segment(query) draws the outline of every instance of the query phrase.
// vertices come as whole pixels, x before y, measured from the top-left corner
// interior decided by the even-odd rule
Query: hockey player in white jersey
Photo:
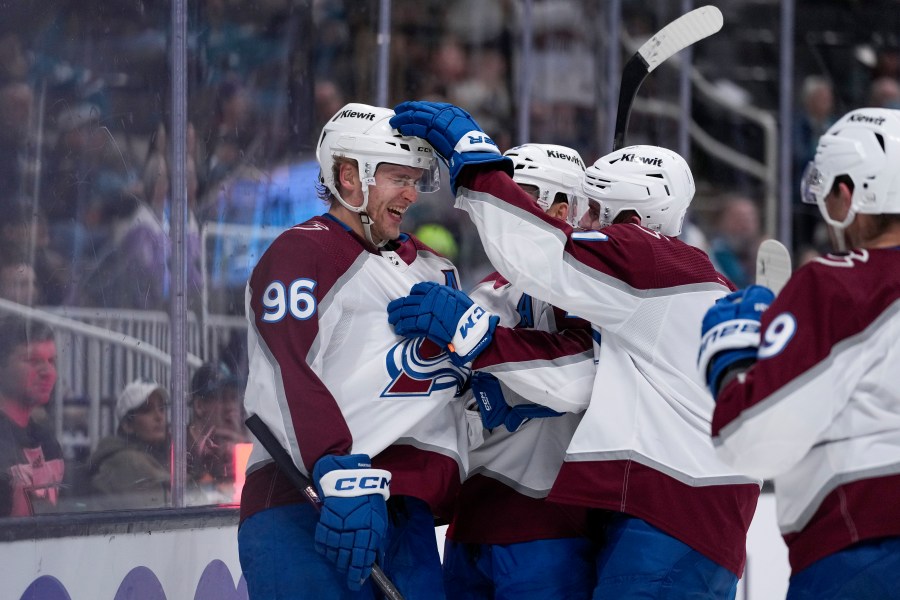
[[[900,111],[865,107],[844,115],[822,136],[802,183],[802,200],[816,204],[828,226],[837,253],[815,259],[794,273],[776,299],[768,289],[754,285],[717,302],[704,318],[700,366],[717,400],[712,432],[720,456],[739,469],[762,478],[774,478],[778,523],[788,548],[792,572],[788,594],[789,600],[874,599],[900,598],[900,342]]]
[[[443,598],[442,573],[434,531],[434,515],[448,520],[465,468],[466,437],[462,403],[455,401],[469,374],[449,361],[446,353],[428,341],[403,339],[394,334],[385,317],[385,306],[422,280],[455,286],[459,276],[454,265],[399,229],[404,214],[422,192],[437,188],[437,163],[431,146],[422,139],[398,135],[388,124],[393,110],[351,103],[334,115],[324,127],[317,148],[322,186],[319,193],[330,205],[327,213],[290,228],[275,240],[253,271],[246,292],[249,327],[249,378],[244,400],[248,414],[259,416],[277,436],[301,472],[311,477],[323,502],[321,516],[289,482],[260,445],[254,445],[241,501],[241,523],[238,536],[241,566],[252,598],[374,598],[378,593],[368,575],[375,559],[407,600]]]
[[[541,385],[567,388],[568,401],[588,400],[595,370],[589,324],[524,293],[495,272],[485,278],[470,293],[471,300],[500,318],[498,325],[516,329],[517,339],[498,328],[494,341],[474,360],[472,386],[485,426],[482,443],[469,452],[469,470],[447,532],[443,563],[446,593],[452,598],[496,600],[524,598],[552,600],[590,598],[594,584],[593,545],[587,534],[587,512],[584,508],[545,501],[564,458],[565,450],[584,412],[556,412],[531,403],[512,390],[520,383],[531,389]],[[580,194],[584,167],[577,150],[549,144],[525,144],[505,152],[515,165],[514,179],[549,216],[565,221]],[[538,337],[538,332],[561,332],[556,338]],[[572,388],[580,382],[580,395]],[[549,372],[555,380],[544,379]]]
[[[457,206],[470,214],[493,266],[517,288],[591,322],[598,345],[599,362],[591,402],[573,438],[549,499],[596,509],[608,516],[607,541],[597,558],[597,584],[593,598],[629,599],[665,596],[671,598],[734,598],[746,555],[746,535],[758,498],[761,481],[740,474],[717,457],[708,433],[714,405],[696,369],[697,331],[707,308],[734,287],[714,269],[705,253],[676,239],[695,188],[689,168],[676,153],[650,145],[622,149],[600,159],[586,171],[585,191],[591,202],[579,222],[597,221],[602,230],[581,231],[547,218],[510,178],[511,164],[465,111],[450,104],[408,101],[396,107],[392,124],[405,134],[425,137],[448,163]],[[465,320],[456,330],[479,335]]]

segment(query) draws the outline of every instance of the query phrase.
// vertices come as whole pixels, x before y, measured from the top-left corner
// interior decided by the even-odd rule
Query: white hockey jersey
[[[797,271],[761,319],[762,341],[758,362],[743,376],[726,385],[720,392],[713,422],[714,439],[721,456],[737,468],[764,478],[774,477],[778,523],[789,549],[789,558],[794,572],[861,540],[900,535],[900,349],[900,248],[856,250],[846,255],[820,257]]]
[[[513,389],[535,390],[531,396],[554,405],[582,406],[578,413],[566,412],[560,416],[531,419],[512,434],[502,426],[483,432],[483,442],[469,452],[469,471],[446,536],[459,543],[502,544],[585,535],[587,512],[583,507],[553,503],[545,500],[564,460],[566,448],[589,401],[595,369],[589,325],[581,319],[566,317],[565,313],[514,288],[495,272],[477,285],[470,294],[473,301],[500,318],[494,341],[476,360],[472,367],[499,379],[505,401],[511,405],[527,403],[529,399],[516,393]],[[566,335],[549,335],[567,329]]]
[[[426,340],[408,340],[396,335],[388,322],[386,308],[389,301],[408,294],[413,283],[430,280],[458,287],[458,274],[453,264],[406,234],[380,252],[328,214],[292,227],[275,240],[254,269],[247,288],[249,375],[244,402],[249,415],[258,414],[290,453],[301,472],[310,473],[316,461],[325,454],[365,453],[372,457],[374,467],[392,472],[391,495],[411,495],[429,503],[437,516],[448,517],[465,469],[466,438],[462,402],[454,400],[466,383],[469,371],[453,366],[445,352]],[[242,518],[269,506],[303,500],[277,472],[263,447],[254,444],[242,497]]]
[[[504,172],[473,169],[458,181],[457,206],[467,211],[478,229],[484,248],[494,267],[515,286],[540,299],[589,321],[599,337],[599,359],[592,400],[567,450],[567,455],[549,499],[621,512],[639,517],[677,538],[739,576],[745,563],[747,530],[755,510],[761,482],[739,473],[716,456],[709,433],[714,403],[696,369],[700,324],[707,308],[731,289],[731,284],[716,272],[704,252],[634,224],[611,225],[602,231],[579,232],[541,213]]]

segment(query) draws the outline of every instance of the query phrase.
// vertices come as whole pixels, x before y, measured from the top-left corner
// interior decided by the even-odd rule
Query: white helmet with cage
[[[360,215],[367,237],[371,242],[370,221],[367,214],[369,186],[375,185],[375,171],[382,162],[423,169],[422,175],[415,185],[418,192],[432,192],[439,189],[439,175],[438,164],[433,147],[422,138],[402,136],[390,126],[389,121],[396,113],[391,109],[356,103],[350,103],[341,108],[323,127],[317,146],[316,153],[320,168],[319,180],[345,208]],[[335,162],[340,157],[356,160],[364,199],[360,206],[353,206],[342,198],[335,180]]]
[[[805,203],[817,204],[826,223],[839,230],[846,228],[854,219],[856,214],[900,214],[900,115],[900,111],[880,108],[862,108],[847,113],[826,131],[820,138],[814,159],[807,166],[801,181],[801,197]],[[847,176],[854,182],[850,209],[844,219],[839,221],[829,216],[825,200],[839,176]]]
[[[583,188],[589,202],[578,209],[579,220],[586,213],[591,214],[592,207],[601,228],[610,225],[622,211],[633,210],[639,215],[643,226],[668,236],[676,236],[680,234],[686,212],[695,192],[695,185],[691,171],[684,159],[673,151],[655,146],[637,145],[617,150],[599,159],[586,169]],[[580,220],[583,226],[592,219]]]
[[[545,212],[552,206],[558,193],[564,194],[571,208],[577,204],[577,197],[583,197],[582,184],[584,173],[584,163],[578,152],[571,148],[558,145],[529,143],[509,149],[504,155],[512,159],[514,167],[513,179],[517,184],[537,187],[537,203]]]

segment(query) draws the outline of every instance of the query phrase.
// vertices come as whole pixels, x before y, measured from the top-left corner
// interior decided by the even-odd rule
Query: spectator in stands
[[[488,47],[473,51],[469,64],[473,67],[467,77],[451,90],[450,102],[468,107],[472,114],[491,131],[499,132],[494,141],[504,150],[512,146],[512,138],[510,134],[513,128],[512,100],[510,95],[508,74],[509,68],[507,56],[501,46],[496,48]]]
[[[197,370],[191,381],[191,416],[187,431],[187,472],[203,493],[206,503],[232,499],[235,476],[234,444],[250,441],[243,424],[243,398],[244,380],[234,375],[221,364],[206,363]]]
[[[880,33],[876,37],[881,38],[876,48],[875,64],[872,69],[872,74],[873,80],[884,77],[900,78],[900,49],[897,45],[896,40],[892,35],[885,39]]]
[[[0,246],[0,297],[26,306],[33,306],[41,302],[41,293],[35,270],[25,256],[23,249]]]
[[[893,77],[889,76],[881,76],[872,81],[869,91],[869,95],[868,106],[895,109],[900,108],[900,81]]]
[[[215,101],[214,116],[209,133],[213,145],[208,151],[208,163],[205,168],[207,189],[214,189],[240,165],[250,151],[251,146],[258,137],[254,103],[249,89],[238,79],[231,77],[219,84]]]
[[[169,193],[169,171],[166,155],[165,130],[160,127],[142,173],[144,199],[138,203],[132,215],[114,228],[110,247],[106,255],[99,261],[86,285],[81,286],[80,303],[85,305],[142,309],[147,310],[165,310],[171,297],[171,201]],[[197,199],[197,181],[196,166],[191,149],[193,135],[189,129],[186,168],[188,216],[187,228],[188,298],[192,306],[199,300],[201,285],[199,224],[194,215]]]
[[[596,155],[606,151],[596,147],[594,126],[597,83],[598,74],[602,72],[596,53],[593,49],[595,35],[589,24],[594,20],[592,5],[600,3],[587,3],[570,0],[546,0],[535,4],[532,16],[534,27],[534,52],[530,69],[533,82],[541,82],[532,86],[530,104],[531,138],[536,139],[547,139],[580,151],[581,155]],[[636,140],[642,135],[638,128],[645,119],[631,121],[630,144],[642,143]],[[655,82],[649,77],[643,88],[645,95]]]
[[[102,439],[91,457],[89,474],[91,490],[98,496],[98,506],[105,508],[140,508],[161,507],[166,505],[170,484],[170,451],[168,417],[168,394],[165,388],[150,380],[137,379],[126,386],[119,395],[116,406],[116,416],[118,424],[116,435]]]
[[[46,413],[41,409],[49,403],[57,378],[56,361],[56,345],[53,331],[43,323],[26,320],[16,316],[8,316],[0,319],[0,516],[26,516],[49,511],[56,505],[64,471],[64,463],[61,448],[46,420]]]
[[[50,123],[56,126],[56,143],[50,150],[42,168],[41,205],[47,216],[54,248],[66,256],[81,257],[104,242],[107,235],[105,218],[109,202],[120,200],[121,194],[130,189],[136,177],[130,166],[136,163],[130,155],[127,145],[119,141],[102,121],[104,115],[100,106],[87,102],[71,105],[66,104]]]
[[[21,33],[11,28],[0,33],[0,79],[7,80],[21,80],[28,74],[29,66],[29,61],[27,52],[24,46]]]
[[[64,257],[51,247],[46,218],[40,209],[20,202],[12,202],[9,207],[2,212],[4,218],[0,226],[0,260],[4,254],[15,252],[19,254],[21,260],[31,265],[36,277],[36,283],[40,293],[35,302],[45,305],[59,305],[65,300],[71,285],[71,259]]]
[[[729,278],[739,289],[753,283],[755,276],[755,259],[757,250],[761,240],[761,225],[759,209],[755,200],[744,196],[734,195],[726,198],[721,208],[715,223],[715,231],[710,244],[710,257],[718,270]]]
[[[320,79],[315,81],[314,86],[315,110],[315,118],[314,131],[319,131],[332,116],[337,113],[339,109],[345,105],[346,101],[343,93],[340,87],[335,81],[328,79]]]
[[[3,149],[0,155],[0,207],[4,210],[10,207],[11,200],[26,192],[31,193],[33,189],[36,150],[31,128],[31,112],[34,101],[34,91],[29,83],[22,81],[10,81],[0,86],[0,145]]]
[[[432,98],[436,101],[449,101],[453,89],[464,81],[467,71],[468,59],[465,48],[458,38],[452,35],[446,35],[440,42],[432,57],[431,67],[424,76],[425,80],[423,87],[423,93],[427,98]]]
[[[792,189],[797,189],[805,167],[814,157],[819,138],[836,121],[834,90],[832,82],[824,77],[812,75],[804,79],[801,94],[801,110],[795,118],[793,138],[794,142],[793,153]],[[798,194],[794,194],[793,215],[793,238],[795,254],[799,247],[813,244],[816,229],[821,225],[817,207],[803,204]]]

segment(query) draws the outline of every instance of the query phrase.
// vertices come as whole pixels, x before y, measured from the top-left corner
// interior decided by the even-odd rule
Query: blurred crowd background
[[[59,377],[51,404],[37,413],[60,439],[68,468],[58,510],[75,511],[172,504],[169,488],[171,431],[165,430],[164,449],[140,446],[157,464],[155,493],[104,501],[96,466],[131,409],[160,414],[168,427],[173,409],[205,421],[174,451],[186,453],[188,470],[203,462],[211,445],[228,449],[225,462],[192,472],[185,493],[193,504],[234,502],[235,446],[247,440],[240,419],[240,383],[246,375],[243,288],[255,260],[279,232],[326,209],[316,195],[315,143],[322,124],[348,101],[390,106],[410,98],[450,101],[468,109],[504,150],[527,141],[573,146],[589,163],[611,149],[610,110],[621,65],[651,33],[695,5],[686,1],[492,0],[199,0],[185,3],[187,62],[172,63],[172,7],[170,2],[46,0],[37,11],[31,2],[8,0],[0,3],[0,313],[44,321],[56,329]],[[894,0],[808,0],[795,2],[792,56],[792,112],[788,123],[778,112],[784,51],[779,37],[783,3],[773,0],[717,1],[725,15],[725,30],[693,47],[687,67],[676,59],[656,70],[642,86],[626,141],[667,146],[686,154],[699,186],[684,238],[710,253],[719,268],[739,286],[752,282],[758,242],[787,229],[796,265],[828,249],[815,207],[800,205],[797,182],[819,136],[840,115],[857,106],[900,107],[900,4]],[[472,226],[453,206],[448,184],[407,212],[405,227],[457,262],[466,288],[491,271]],[[171,398],[170,344],[172,319],[182,320],[188,333],[186,397]],[[790,131],[790,197],[777,195],[779,156],[770,151],[783,131]],[[172,85],[181,67],[186,70],[186,119],[172,121]],[[186,218],[174,239],[172,180],[186,181]],[[186,272],[187,290],[183,308],[173,309],[173,277]],[[172,139],[185,140],[186,161],[172,165]],[[226,392],[231,395],[214,410],[199,405]],[[224,426],[225,438],[213,436],[213,423]],[[150,402],[157,387],[166,398]],[[173,263],[176,246],[183,260]]]

